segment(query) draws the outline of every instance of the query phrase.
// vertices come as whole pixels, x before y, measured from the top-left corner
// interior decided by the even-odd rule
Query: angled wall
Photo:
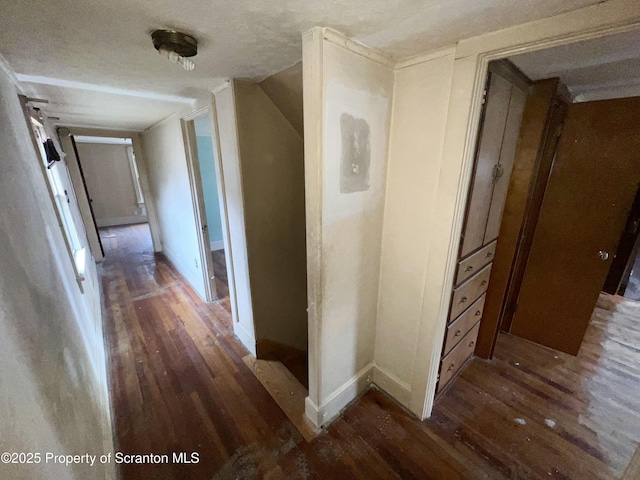
[[[303,139],[258,84],[234,80],[240,157],[245,215],[246,233],[253,312],[257,341],[268,340],[303,350],[307,350],[307,320],[304,191]]]

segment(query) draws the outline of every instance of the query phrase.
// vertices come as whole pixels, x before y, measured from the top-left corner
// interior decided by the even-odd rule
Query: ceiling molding
[[[16,74],[17,79],[22,82],[36,84],[70,88],[125,96],[176,103],[183,103],[192,105],[195,101],[195,98],[161,94],[151,92],[139,91],[86,83],[42,76],[21,74]]]

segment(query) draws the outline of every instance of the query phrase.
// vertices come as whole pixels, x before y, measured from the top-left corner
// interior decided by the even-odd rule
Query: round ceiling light
[[[179,64],[186,70],[192,71],[195,67],[195,62],[189,59],[197,54],[197,40],[192,36],[185,33],[173,30],[156,30],[151,33],[151,36],[154,46],[159,53],[175,63]]]

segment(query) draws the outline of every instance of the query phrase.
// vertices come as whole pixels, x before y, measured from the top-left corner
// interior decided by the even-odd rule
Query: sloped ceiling
[[[0,52],[33,92],[46,94],[53,103],[44,109],[69,123],[122,127],[118,122],[128,121],[131,127],[145,128],[159,120],[176,103],[195,98],[230,77],[248,78],[260,80],[298,62],[301,57],[301,33],[316,25],[333,27],[374,47],[382,48],[397,57],[405,57],[490,31],[584,7],[600,0],[529,0],[521,3],[508,0],[278,0],[271,1],[251,0],[118,0],[83,2],[68,0],[29,2],[4,2],[0,23]],[[200,42],[196,70],[188,73],[158,55],[152,47],[148,32],[157,28],[177,28],[193,34]],[[146,92],[174,98],[150,98]],[[121,95],[122,99],[116,101],[113,95]],[[60,80],[67,82],[65,86],[59,86]],[[109,111],[103,116],[101,107]]]

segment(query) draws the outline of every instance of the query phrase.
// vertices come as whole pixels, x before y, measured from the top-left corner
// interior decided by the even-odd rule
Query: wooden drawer
[[[457,270],[455,285],[458,285],[482,269],[482,268],[493,260],[495,253],[497,241],[491,243],[465,259],[459,262]]]
[[[451,310],[449,318],[450,321],[456,318],[487,290],[491,268],[491,263],[474,276],[458,287],[453,291]]]
[[[445,343],[443,349],[443,356],[448,354],[477,322],[480,321],[482,316],[486,295],[482,295],[479,299],[451,324],[448,326],[445,339]]]
[[[442,361],[437,392],[441,391],[452,379],[458,373],[460,369],[474,352],[480,324],[478,322],[458,344]]]

